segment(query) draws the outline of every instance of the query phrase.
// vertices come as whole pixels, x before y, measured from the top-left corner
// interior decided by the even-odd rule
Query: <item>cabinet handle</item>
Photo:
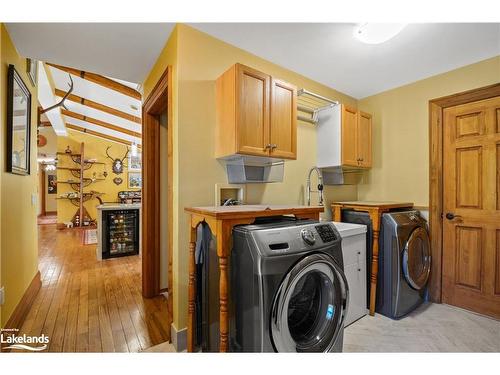
[[[360,270],[362,269],[358,268],[358,272],[362,271]]]
[[[362,253],[358,251],[357,254],[360,255]]]
[[[267,144],[264,148],[264,150],[271,149],[272,147],[272,145],[271,144]]]
[[[270,145],[271,149],[272,150],[278,147],[277,144],[272,144]]]

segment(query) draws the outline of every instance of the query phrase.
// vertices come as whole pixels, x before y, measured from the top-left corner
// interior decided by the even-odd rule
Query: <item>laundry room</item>
[[[304,366],[320,366],[359,358],[361,364],[385,369],[387,356],[369,356],[364,353],[423,353],[500,353],[500,23],[496,22],[291,22],[150,22],[13,22],[0,19],[2,125],[4,169],[0,175],[0,292],[1,356],[19,352],[57,353],[104,353],[99,358],[119,358],[111,353],[138,353],[137,358],[186,360],[198,365],[206,358],[254,358],[261,353],[288,353],[264,357],[283,366],[304,357]]]

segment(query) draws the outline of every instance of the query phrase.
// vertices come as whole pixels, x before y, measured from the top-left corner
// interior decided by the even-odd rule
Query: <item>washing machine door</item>
[[[406,243],[403,251],[402,264],[403,273],[408,284],[415,290],[420,290],[424,288],[428,280],[431,266],[431,258],[429,237],[424,227],[418,227],[412,231]]]
[[[277,352],[327,352],[331,350],[343,326],[348,307],[348,285],[343,271],[333,259],[328,254],[316,253],[307,256],[298,261],[290,271],[285,276],[275,296],[271,312],[271,336],[274,347]]]

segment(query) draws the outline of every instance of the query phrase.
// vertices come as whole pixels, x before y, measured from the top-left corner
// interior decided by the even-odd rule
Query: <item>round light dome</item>
[[[394,37],[403,30],[406,24],[394,23],[363,23],[355,26],[353,34],[355,38],[364,43],[369,44],[379,44],[387,41]]]

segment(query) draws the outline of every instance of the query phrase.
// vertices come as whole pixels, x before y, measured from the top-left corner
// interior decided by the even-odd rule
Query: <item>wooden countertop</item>
[[[195,214],[211,216],[218,219],[236,219],[254,217],[274,216],[283,215],[300,215],[324,212],[324,206],[311,206],[289,205],[238,205],[236,206],[215,206],[193,207],[189,207],[185,208],[185,211],[192,214]]]
[[[374,207],[378,207],[386,209],[398,208],[413,207],[413,203],[409,202],[402,202],[382,201],[341,201],[337,202],[333,202],[332,205],[340,205],[353,206]]]

